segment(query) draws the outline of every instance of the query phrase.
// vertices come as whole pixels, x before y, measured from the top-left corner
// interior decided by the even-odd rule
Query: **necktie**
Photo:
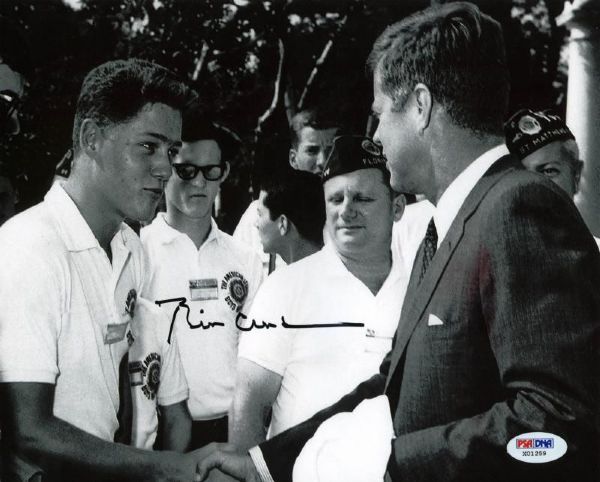
[[[119,398],[120,402],[117,417],[119,426],[114,436],[114,442],[122,443],[127,445],[131,445],[132,437],[133,405],[131,390],[131,385],[129,372],[128,353],[126,353],[121,360],[119,368]]]
[[[429,223],[427,229],[425,237],[423,243],[423,255],[422,262],[421,271],[419,279],[419,284],[424,276],[426,271],[428,268],[434,255],[435,255],[437,247],[437,242],[438,238],[436,229],[433,217]]]

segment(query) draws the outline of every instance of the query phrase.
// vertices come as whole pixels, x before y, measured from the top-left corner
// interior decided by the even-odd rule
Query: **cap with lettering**
[[[510,152],[521,160],[537,150],[553,141],[561,140],[576,139],[561,117],[549,111],[535,111],[528,109],[522,109],[517,112],[505,123],[504,127],[506,139],[506,144]]]
[[[326,162],[322,177],[323,183],[336,176],[362,169],[376,168],[386,172],[386,159],[383,154],[381,147],[375,143],[371,138],[363,136],[347,135],[334,137],[332,148]]]

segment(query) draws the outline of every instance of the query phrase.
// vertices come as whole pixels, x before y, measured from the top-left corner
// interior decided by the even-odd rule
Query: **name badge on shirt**
[[[131,386],[138,386],[143,385],[143,366],[142,362],[138,361],[130,362],[129,361],[128,368],[130,378],[130,382]]]
[[[108,324],[106,333],[104,339],[104,344],[111,344],[116,343],[124,339],[129,322],[118,324]]]
[[[218,300],[218,284],[217,279],[211,278],[213,279],[203,279],[189,280],[190,298],[192,301],[201,300],[199,301],[208,300]]]
[[[390,351],[392,347],[392,337],[383,336],[379,334],[373,329],[367,328],[365,334],[365,351],[375,353],[382,353],[384,354]]]

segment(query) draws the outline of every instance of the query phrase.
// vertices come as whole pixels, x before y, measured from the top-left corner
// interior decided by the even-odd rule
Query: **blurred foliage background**
[[[27,36],[33,64],[22,114],[22,134],[0,140],[0,161],[10,172],[20,192],[19,211],[41,200],[50,184],[55,166],[69,147],[75,102],[83,77],[91,68],[110,59],[136,57],[153,60],[174,70],[197,90],[215,121],[228,128],[244,147],[233,163],[233,170],[222,191],[220,225],[230,232],[251,198],[253,187],[265,172],[287,162],[289,118],[300,108],[318,106],[343,121],[347,129],[363,134],[374,129],[369,117],[372,94],[371,80],[365,73],[365,60],[376,36],[389,24],[438,0],[136,0],[1,0],[0,14],[16,20]],[[557,27],[554,20],[563,8],[563,0],[474,0],[479,7],[503,24],[512,79],[511,112],[523,106],[555,109],[564,115],[566,90],[565,30]]]

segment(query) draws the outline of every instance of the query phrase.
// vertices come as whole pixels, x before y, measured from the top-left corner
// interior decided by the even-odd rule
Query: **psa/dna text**
[[[563,456],[567,450],[567,442],[562,438],[554,434],[542,432],[531,432],[518,435],[510,440],[507,445],[507,453],[512,457],[517,460],[528,463],[546,463],[557,459]]]
[[[545,449],[554,448],[554,438],[516,438],[516,449]]]

